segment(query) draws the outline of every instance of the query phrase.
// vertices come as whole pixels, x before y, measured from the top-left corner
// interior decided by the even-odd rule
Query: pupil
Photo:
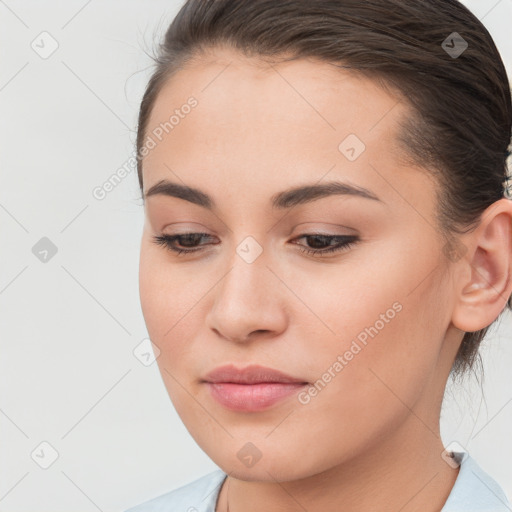
[[[318,235],[317,235],[310,237],[314,240],[316,240],[316,242],[312,242],[314,243],[309,245],[312,245],[314,249],[325,245],[326,244],[326,240],[324,236]],[[319,240],[319,244],[318,242]]]
[[[194,241],[198,242],[198,238],[199,238],[203,235],[197,234],[189,234],[191,235],[186,235],[183,237],[182,237],[185,241],[185,243],[182,243],[180,244],[188,247],[189,246],[193,246],[195,245]],[[189,244],[189,243],[192,239],[192,243]]]

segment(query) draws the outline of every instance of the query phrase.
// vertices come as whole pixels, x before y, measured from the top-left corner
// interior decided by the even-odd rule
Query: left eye
[[[335,235],[313,234],[306,234],[297,238],[299,239],[303,238],[315,240],[313,243],[313,247],[320,245],[328,245],[327,249],[310,248],[301,246],[301,251],[309,254],[318,255],[329,253],[339,252],[348,248],[357,243],[358,239],[357,235]],[[335,242],[335,244],[330,246],[330,242]]]
[[[301,252],[316,255],[343,251],[358,242],[358,237],[355,235],[335,235],[313,234],[303,234],[295,240],[298,240],[303,238],[313,240],[313,245],[317,248],[312,248],[306,247],[300,244],[293,244],[299,246]],[[214,238],[206,233],[185,233],[176,235],[158,235],[153,237],[154,243],[163,246],[177,254],[191,253],[199,251],[202,249],[197,247],[197,243],[203,238]],[[175,241],[179,241],[179,245],[186,247],[181,249],[175,245]],[[319,249],[319,245],[327,245],[327,248]],[[335,245],[331,244],[335,241]]]

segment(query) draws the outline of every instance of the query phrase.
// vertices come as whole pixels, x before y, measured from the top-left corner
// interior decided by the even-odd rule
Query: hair
[[[408,162],[432,173],[440,186],[436,192],[438,229],[447,241],[446,248],[458,247],[455,235],[469,232],[478,226],[483,210],[503,196],[503,182],[507,176],[507,159],[510,154],[512,111],[510,83],[500,55],[488,30],[468,9],[457,0],[187,0],[172,21],[153,59],[156,67],[146,87],[139,111],[136,146],[139,186],[143,188],[141,155],[149,118],[157,96],[169,79],[193,59],[217,48],[230,47],[249,57],[286,61],[303,58],[314,58],[345,68],[373,80],[385,88],[396,91],[411,111],[402,123],[398,141]],[[453,378],[462,376],[474,368],[476,361],[482,365],[478,347],[492,324],[483,329],[465,333],[450,373]],[[459,56],[450,55],[442,44],[459,33],[468,46]],[[512,310],[512,297],[508,297],[507,307]]]

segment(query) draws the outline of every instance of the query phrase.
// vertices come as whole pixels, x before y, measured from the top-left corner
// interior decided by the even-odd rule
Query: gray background
[[[135,169],[104,200],[96,200],[91,192],[124,165],[133,150],[138,106],[151,69],[147,56],[181,5],[175,1],[30,1],[0,0],[0,163],[2,174],[0,197],[2,236],[0,295],[1,326],[0,409],[1,444],[0,511],[119,511],[186,483],[218,468],[189,436],[167,395],[155,363],[146,367],[132,352],[147,336],[138,297],[138,262],[143,216]],[[512,394],[510,371],[512,364],[512,322],[508,313],[482,346],[486,375],[482,392],[475,378],[461,390],[449,389],[443,409],[442,434],[445,445],[456,440],[501,484],[512,499]],[[512,0],[465,2],[490,30],[512,77],[512,46],[510,35]],[[44,264],[32,251],[44,236],[58,249]],[[59,48],[45,59],[30,46],[39,44],[39,51],[49,51],[54,40]],[[40,443],[48,442],[59,455],[46,470],[40,466],[51,463],[52,449]]]

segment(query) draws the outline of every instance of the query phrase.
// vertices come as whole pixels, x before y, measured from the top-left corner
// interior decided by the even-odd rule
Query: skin
[[[179,198],[161,195],[147,196],[140,256],[140,302],[150,338],[160,351],[157,361],[171,401],[195,441],[228,476],[220,491],[216,512],[227,510],[228,482],[230,511],[285,511],[440,511],[460,471],[445,462],[439,426],[440,409],[447,379],[464,332],[486,327],[499,315],[512,291],[510,266],[512,202],[503,198],[488,208],[476,230],[458,238],[465,250],[463,257],[448,259],[435,220],[435,182],[425,170],[407,163],[396,141],[399,120],[409,113],[406,102],[369,80],[312,58],[271,65],[256,58],[248,58],[228,48],[217,48],[190,63],[167,82],[157,98],[146,134],[194,95],[199,104],[143,159],[144,193],[162,178],[198,188],[211,196],[218,206],[212,211]],[[241,367],[253,363],[275,368],[311,383],[317,381],[365,328],[373,325],[396,301],[403,307],[307,405],[292,396],[261,412],[239,412],[226,409],[212,398],[202,379],[211,369],[229,362]],[[297,185],[324,183],[335,179],[370,189],[382,202],[351,195],[333,195],[283,211],[270,208],[270,198],[276,193]],[[330,235],[359,235],[359,242],[336,253],[316,257],[300,252],[300,247],[327,248],[302,235],[317,230]],[[200,252],[179,256],[153,241],[153,235],[204,232],[214,237],[195,241]],[[352,132],[367,146],[355,161],[349,161],[337,147]],[[249,265],[235,251],[246,236],[252,236],[264,251]],[[262,457],[249,468],[236,455],[248,441],[257,447]]]

